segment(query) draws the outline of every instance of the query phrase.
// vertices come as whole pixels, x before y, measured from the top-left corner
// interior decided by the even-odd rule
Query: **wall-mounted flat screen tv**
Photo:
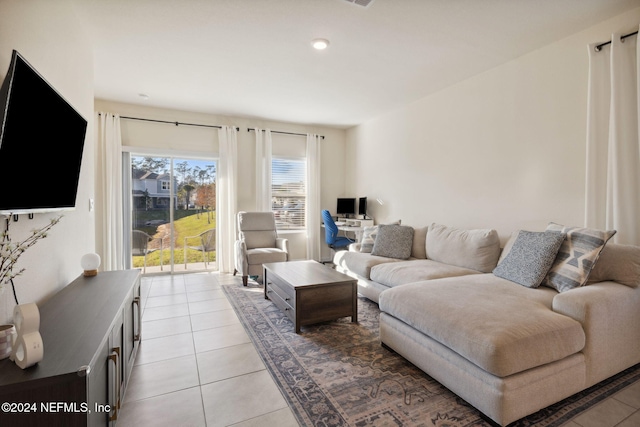
[[[7,214],[32,213],[74,209],[75,205],[87,125],[87,121],[14,49],[8,72],[0,89],[0,171],[3,181],[0,197],[0,213]]]

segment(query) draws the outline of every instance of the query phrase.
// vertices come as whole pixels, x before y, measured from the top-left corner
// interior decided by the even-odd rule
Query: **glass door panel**
[[[186,270],[217,269],[216,252],[216,162],[212,160],[194,159],[174,159],[174,172],[178,182],[177,203],[174,209],[174,228],[175,236],[174,251],[175,255],[174,260],[175,267]]]
[[[206,270],[217,269],[216,258],[216,223],[215,200],[216,160],[141,156],[131,155],[132,243],[133,268],[143,268],[143,273]]]

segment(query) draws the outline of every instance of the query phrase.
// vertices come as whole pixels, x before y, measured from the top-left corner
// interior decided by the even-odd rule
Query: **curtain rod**
[[[600,44],[595,47],[595,51],[598,52],[602,49],[601,48],[612,43],[611,41],[607,41]],[[638,31],[636,31],[622,36],[621,35],[621,40],[623,40],[634,35],[638,35]]]
[[[270,132],[274,133],[291,135],[300,136],[307,136],[307,134],[298,133],[279,131],[273,131],[273,130]],[[255,129],[253,128],[247,128],[247,131],[255,131]],[[326,138],[322,135],[318,135],[321,139],[325,139]]]
[[[176,121],[174,122],[162,120],[150,119],[141,118],[125,116],[122,116],[119,118],[124,119],[143,121],[160,123],[173,124],[176,126],[182,125],[191,126],[211,128],[217,128],[221,130],[222,126],[216,125],[210,125],[191,123],[180,122]],[[236,131],[240,130],[237,126]]]

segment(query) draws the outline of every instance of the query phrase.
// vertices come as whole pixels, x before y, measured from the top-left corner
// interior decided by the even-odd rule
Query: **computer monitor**
[[[356,198],[337,198],[337,206],[336,213],[339,215],[343,215],[348,217],[350,215],[355,215],[356,211]]]
[[[366,219],[367,209],[367,197],[360,197],[359,200],[359,205],[358,214],[363,216],[363,219]]]

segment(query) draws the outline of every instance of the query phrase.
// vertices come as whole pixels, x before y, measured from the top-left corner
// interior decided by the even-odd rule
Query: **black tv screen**
[[[339,215],[354,215],[356,211],[355,210],[356,198],[337,198],[337,209],[336,213]]]
[[[11,213],[42,212],[71,209],[75,207],[77,190],[87,125],[87,121],[14,49],[8,72],[0,89],[0,169],[3,175],[3,187],[0,197],[0,213]]]

